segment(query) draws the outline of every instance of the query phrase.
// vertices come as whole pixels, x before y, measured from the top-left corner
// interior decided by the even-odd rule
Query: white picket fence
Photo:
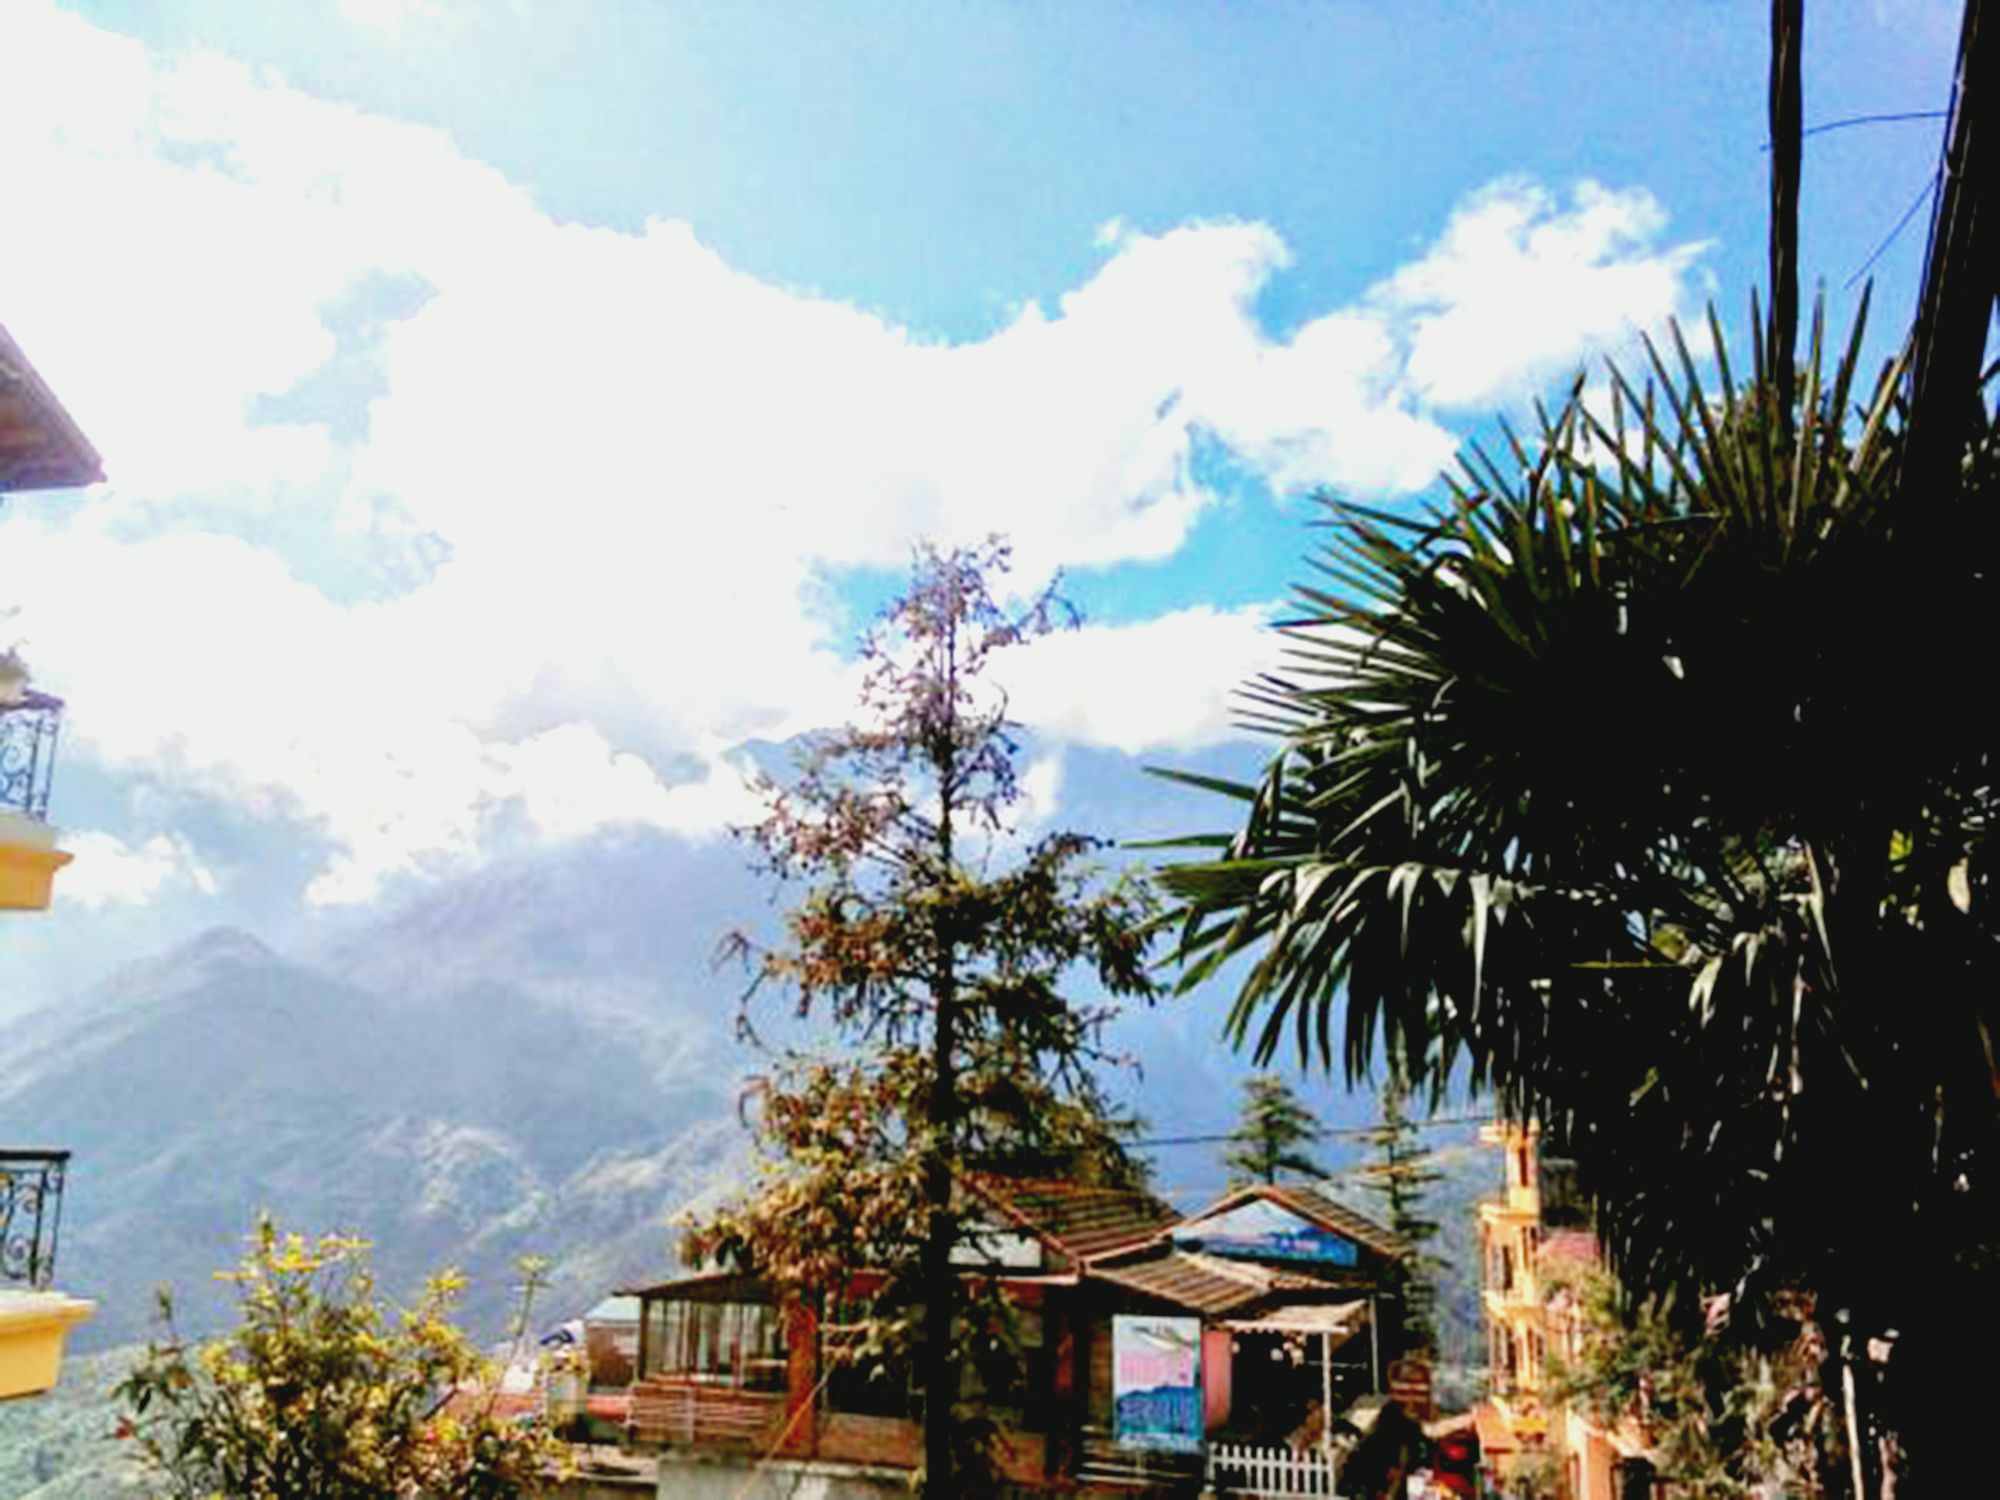
[[[1296,1452],[1291,1449],[1227,1443],[1212,1443],[1208,1446],[1207,1475],[1208,1486],[1216,1495],[1282,1500],[1292,1497],[1320,1497],[1324,1500],[1337,1500],[1335,1465],[1331,1456],[1320,1452]]]

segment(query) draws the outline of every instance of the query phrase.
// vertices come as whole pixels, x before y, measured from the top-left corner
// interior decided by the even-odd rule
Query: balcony
[[[91,1314],[94,1304],[51,1290],[59,1235],[62,1192],[69,1159],[67,1151],[0,1151],[0,1399],[40,1393],[55,1385],[68,1331]]]
[[[55,833],[46,819],[57,741],[64,704],[60,698],[28,688],[16,679],[0,681],[0,910],[45,910],[51,902],[54,873],[72,858],[55,847]]]

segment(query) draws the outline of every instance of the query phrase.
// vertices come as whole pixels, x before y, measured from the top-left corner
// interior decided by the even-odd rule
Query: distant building
[[[95,1305],[53,1289],[68,1151],[44,1149],[0,1147],[0,1399],[40,1393],[55,1385],[68,1332],[92,1313]],[[25,666],[9,648],[0,652],[0,910],[41,911],[50,905],[54,875],[68,860],[48,822],[48,802],[63,701],[30,686]],[[0,498],[15,492],[84,486],[103,478],[98,456],[4,328],[0,328]]]
[[[1220,1493],[1334,1494],[1337,1465],[1383,1412],[1384,1366],[1400,1349],[1401,1316],[1387,1271],[1407,1250],[1391,1233],[1316,1190],[1285,1184],[1244,1189],[1185,1219],[1143,1191],[981,1176],[964,1183],[965,1209],[975,1228],[962,1255],[963,1275],[996,1281],[1017,1319],[1029,1364],[1028,1394],[1015,1406],[999,1409],[1001,1465],[1010,1484],[1024,1490],[1132,1494],[1134,1487]],[[721,1272],[686,1276],[640,1289],[639,1374],[631,1396],[631,1445],[659,1457],[661,1496],[791,1494],[905,1494],[908,1471],[920,1463],[922,1396],[904,1371],[882,1379],[844,1357],[853,1333],[837,1309],[784,1304],[757,1278]]]
[[[1489,1397],[1474,1413],[1485,1467],[1504,1493],[1514,1493],[1535,1474],[1564,1500],[1650,1500],[1667,1492],[1657,1484],[1644,1431],[1635,1420],[1607,1430],[1579,1408],[1560,1401],[1550,1371],[1550,1354],[1575,1360],[1585,1331],[1573,1295],[1553,1277],[1561,1266],[1595,1268],[1601,1264],[1599,1244],[1566,1170],[1542,1160],[1536,1130],[1494,1125],[1482,1131],[1482,1140],[1501,1149],[1504,1163],[1502,1193],[1479,1205],[1484,1307],[1488,1335]]]

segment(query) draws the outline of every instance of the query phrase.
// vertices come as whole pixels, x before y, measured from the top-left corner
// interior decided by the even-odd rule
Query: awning
[[[1225,1321],[1222,1326],[1236,1332],[1322,1334],[1351,1337],[1367,1322],[1368,1306],[1365,1301],[1351,1301],[1335,1304],[1302,1304],[1281,1306],[1252,1318]]]

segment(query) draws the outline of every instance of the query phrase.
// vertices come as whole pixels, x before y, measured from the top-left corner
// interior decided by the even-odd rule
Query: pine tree
[[[1424,1216],[1424,1199],[1429,1189],[1443,1178],[1419,1139],[1419,1125],[1408,1113],[1409,1086],[1401,1066],[1392,1062],[1379,1098],[1380,1120],[1365,1135],[1373,1154],[1362,1175],[1362,1187],[1378,1199],[1387,1227],[1410,1247],[1392,1278],[1403,1306],[1403,1325],[1407,1346],[1413,1351],[1427,1351],[1435,1345],[1435,1275],[1439,1261],[1424,1248],[1439,1234],[1439,1224]]]
[[[1276,1074],[1258,1074],[1246,1080],[1240,1123],[1224,1156],[1232,1188],[1258,1183],[1275,1183],[1284,1172],[1320,1179],[1329,1175],[1306,1149],[1323,1138],[1324,1130],[1316,1115],[1300,1101],[1289,1085]]]

